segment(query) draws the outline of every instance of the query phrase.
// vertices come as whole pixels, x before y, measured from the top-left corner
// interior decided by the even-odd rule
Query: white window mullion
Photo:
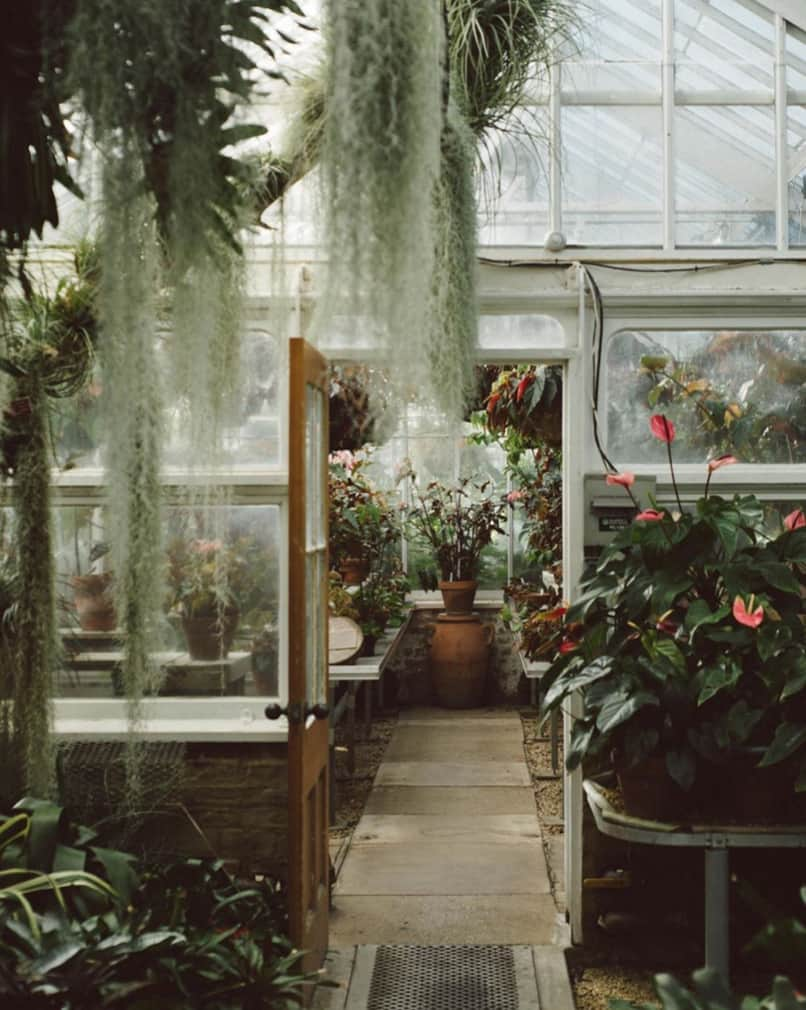
[[[674,0],[663,0],[662,15],[662,105],[663,127],[663,249],[674,250],[675,242],[674,147],[675,77],[674,26]]]
[[[776,170],[776,243],[778,251],[787,251],[789,243],[788,228],[789,216],[788,207],[789,165],[787,127],[788,116],[786,42],[787,30],[785,20],[780,14],[776,14],[774,23],[775,29],[775,118]]]

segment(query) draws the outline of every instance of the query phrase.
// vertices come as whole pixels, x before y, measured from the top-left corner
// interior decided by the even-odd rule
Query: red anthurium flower
[[[658,521],[663,519],[664,517],[663,513],[654,509],[646,509],[635,516],[635,521]]]
[[[500,398],[501,393],[494,393],[489,397],[487,405],[487,413],[491,415],[497,403]]]
[[[762,622],[764,618],[764,608],[760,605],[754,610],[755,596],[751,595],[749,603],[749,609],[741,597],[737,595],[734,600],[732,612],[735,619],[738,623],[751,628],[757,628]]]
[[[552,609],[541,614],[539,616],[541,620],[552,621],[561,619],[566,613],[568,608],[566,606],[558,605]]]
[[[675,437],[675,427],[673,422],[664,415],[656,414],[651,417],[650,422],[650,427],[653,435],[660,440],[666,443],[671,443]]]
[[[515,396],[516,402],[521,402],[522,399],[526,391],[534,380],[534,376],[530,374],[526,374],[520,381],[517,387]]]
[[[785,530],[790,531],[800,528],[806,527],[806,516],[803,511],[804,510],[797,508],[790,513],[783,519]]]
[[[577,643],[569,639],[565,639],[560,645],[558,650],[560,654],[566,654],[574,651],[578,648]]]
[[[627,488],[631,487],[634,483],[635,479],[635,475],[631,472],[625,472],[623,473],[607,474],[605,478],[608,485],[615,485]]]
[[[738,462],[737,458],[729,454],[725,454],[709,461],[707,465],[708,469],[711,473],[724,466],[734,464]]]

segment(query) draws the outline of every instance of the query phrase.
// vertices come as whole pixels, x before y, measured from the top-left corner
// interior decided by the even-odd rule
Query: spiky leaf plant
[[[415,388],[429,386],[427,307],[434,253],[432,192],[438,177],[443,94],[443,30],[440,6],[435,0],[332,0],[327,5],[327,106],[325,118],[322,171],[329,269],[319,326],[324,331],[334,316],[346,315],[368,330],[394,378]]]

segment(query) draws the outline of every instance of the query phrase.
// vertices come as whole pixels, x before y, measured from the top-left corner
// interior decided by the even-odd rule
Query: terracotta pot
[[[460,614],[444,613],[439,615],[431,644],[431,673],[435,693],[440,704],[449,708],[470,708],[479,706],[483,701],[494,629],[492,625],[483,625],[477,614]]]
[[[111,573],[97,573],[99,574],[76,575],[70,577],[69,583],[73,590],[75,609],[81,629],[87,631],[112,631],[117,627],[117,621],[111,589],[112,579]]]
[[[212,661],[226,658],[232,645],[240,617],[240,611],[235,607],[227,607],[219,614],[192,616],[182,615],[182,622],[190,657],[195,660]]]
[[[474,580],[464,580],[462,581],[440,581],[438,585],[443,597],[443,601],[446,614],[464,614],[471,613],[478,583]]]
[[[366,559],[359,557],[348,557],[343,559],[339,564],[339,572],[342,577],[342,581],[344,585],[358,585],[367,577],[369,570],[369,563]]]

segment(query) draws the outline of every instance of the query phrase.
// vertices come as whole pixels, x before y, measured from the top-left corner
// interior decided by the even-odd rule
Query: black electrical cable
[[[604,465],[610,472],[617,472],[617,468],[609,458],[602,445],[599,429],[599,419],[598,414],[600,394],[600,383],[602,367],[604,338],[604,309],[600,288],[587,266],[581,265],[583,275],[591,293],[594,305],[592,400],[592,414],[594,442]]]

